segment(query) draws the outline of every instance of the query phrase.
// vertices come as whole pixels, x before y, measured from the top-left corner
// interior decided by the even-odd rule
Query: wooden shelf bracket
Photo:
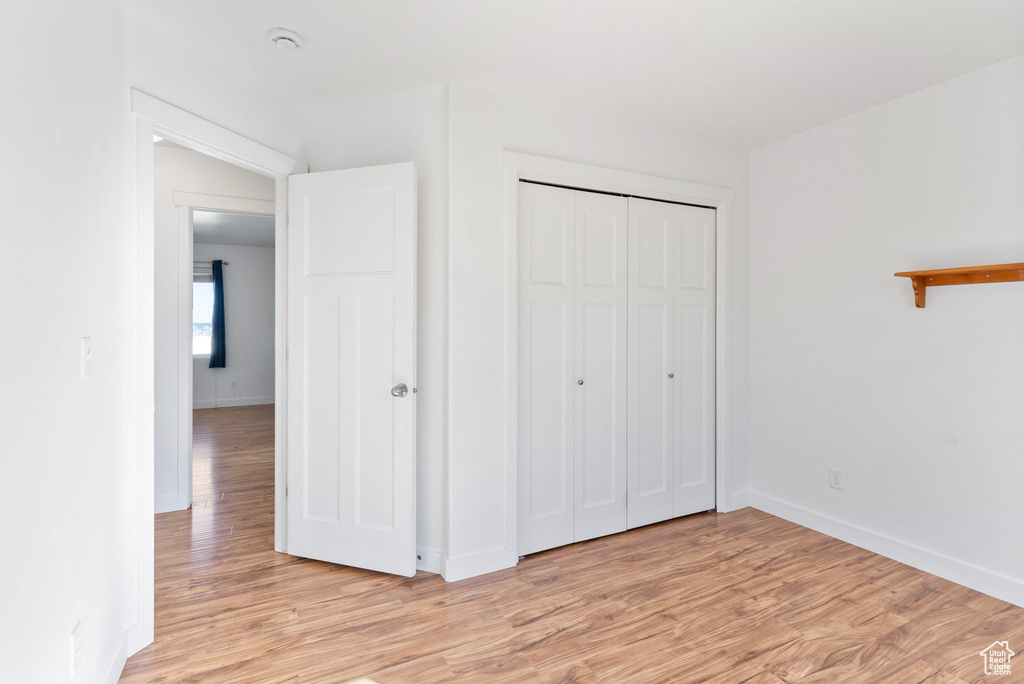
[[[904,272],[895,273],[894,276],[910,278],[915,297],[915,304],[917,308],[925,308],[926,300],[926,292],[928,287],[999,282],[1013,282],[1024,281],[1024,263],[1005,264]]]

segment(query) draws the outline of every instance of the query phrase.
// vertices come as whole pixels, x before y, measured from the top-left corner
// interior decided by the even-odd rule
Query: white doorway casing
[[[133,88],[131,92],[131,112],[136,116],[137,276],[137,316],[136,343],[138,354],[136,407],[138,469],[136,488],[137,534],[134,552],[138,559],[136,577],[130,579],[135,596],[135,624],[129,633],[128,654],[135,653],[153,641],[154,633],[154,327],[154,135],[275,180],[275,373],[275,505],[275,551],[286,552],[285,462],[287,437],[284,395],[287,377],[286,359],[287,179],[289,175],[306,172],[308,168],[304,162],[280,153],[232,131]]]
[[[722,512],[733,509],[731,490],[731,463],[729,445],[729,281],[729,245],[734,193],[728,189],[531,155],[505,150],[502,159],[505,175],[505,236],[508,259],[506,266],[506,357],[504,380],[508,393],[505,399],[506,417],[504,444],[506,475],[506,539],[518,540],[518,516],[519,344],[519,192],[522,179],[572,188],[645,197],[652,199],[706,206],[716,209],[715,308],[715,433],[714,437],[716,509]],[[518,554],[518,541],[507,558],[506,565],[514,565]]]
[[[264,215],[275,215],[274,201],[185,192],[173,193],[173,203],[178,209],[178,234],[184,238],[178,253],[179,313],[178,329],[177,390],[177,446],[177,500],[172,508],[157,504],[157,513],[173,510],[185,510],[193,503],[193,456],[192,452],[194,359],[192,353],[192,291],[193,269],[193,237],[192,210],[203,210]]]

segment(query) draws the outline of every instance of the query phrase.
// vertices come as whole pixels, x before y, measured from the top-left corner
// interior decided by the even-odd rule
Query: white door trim
[[[275,205],[273,201],[196,193],[175,191],[172,196],[174,205],[181,207],[183,206],[203,210],[221,211],[239,213],[270,215],[275,215]]]
[[[730,237],[734,194],[731,189],[565,161],[504,150],[501,157],[505,175],[506,323],[504,383],[506,388],[505,409],[507,418],[504,439],[504,457],[506,472],[505,561],[513,566],[518,555],[517,506],[518,348],[518,189],[520,180],[532,180],[581,189],[641,196],[650,199],[689,203],[716,208],[717,239],[716,289],[716,509],[723,512],[736,509],[731,494],[731,463],[729,446],[729,376],[730,358],[729,331]]]
[[[133,578],[136,595],[136,623],[129,631],[128,654],[135,653],[153,641],[154,631],[154,307],[154,134],[189,148],[272,178],[276,181],[274,212],[276,220],[275,337],[275,549],[283,552],[286,548],[284,511],[286,424],[285,390],[286,386],[286,292],[287,176],[308,171],[306,164],[136,89],[130,91],[130,111],[136,117],[137,275],[136,327],[136,415],[137,483],[135,490],[137,575]]]
[[[197,209],[273,216],[275,212],[273,201],[174,191],[173,204],[178,208],[178,232],[180,243],[178,269],[178,281],[180,285],[178,296],[179,323],[178,328],[178,395],[177,418],[178,433],[177,440],[177,487],[172,508],[156,509],[157,513],[174,510],[185,510],[193,503],[193,454],[192,450],[193,410],[193,382],[194,360],[191,350],[193,254],[193,239],[192,210]]]

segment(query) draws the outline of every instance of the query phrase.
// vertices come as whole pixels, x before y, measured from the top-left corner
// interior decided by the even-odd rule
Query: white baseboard
[[[262,405],[274,404],[274,397],[251,397],[249,398],[225,398],[213,400],[197,400],[193,402],[193,409],[202,409],[228,407]]]
[[[112,657],[109,661],[108,666],[101,679],[102,684],[117,684],[129,655],[128,648],[129,635],[131,629],[122,633],[115,644]]]
[[[748,497],[750,492],[744,491],[742,492],[735,492],[730,496],[728,501],[723,505],[717,505],[716,508],[719,512],[729,512],[745,508],[749,506]]]
[[[1013,578],[992,572],[980,567],[832,517],[758,492],[749,492],[748,497],[750,506],[797,524],[814,530],[994,597],[1024,607],[1024,583]]]
[[[417,550],[417,560],[416,569],[435,574],[443,575],[446,560],[444,556],[441,552],[427,549]]]
[[[154,513],[157,514],[188,509],[187,505],[182,506],[177,494],[156,496],[154,500]]]
[[[136,624],[126,631],[126,645],[127,655],[129,658],[143,649],[154,641],[154,636],[151,624],[149,631],[144,631],[140,625]]]
[[[442,574],[446,581],[453,582],[512,567],[518,564],[518,557],[507,548],[502,548],[457,558],[445,558],[445,564]]]

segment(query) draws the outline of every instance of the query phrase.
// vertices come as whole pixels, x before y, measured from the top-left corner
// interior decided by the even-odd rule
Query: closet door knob
[[[669,380],[670,379],[674,378],[674,373],[669,373],[668,376]]]
[[[583,379],[579,379],[577,382],[577,384],[582,386],[584,384],[584,380]]]

